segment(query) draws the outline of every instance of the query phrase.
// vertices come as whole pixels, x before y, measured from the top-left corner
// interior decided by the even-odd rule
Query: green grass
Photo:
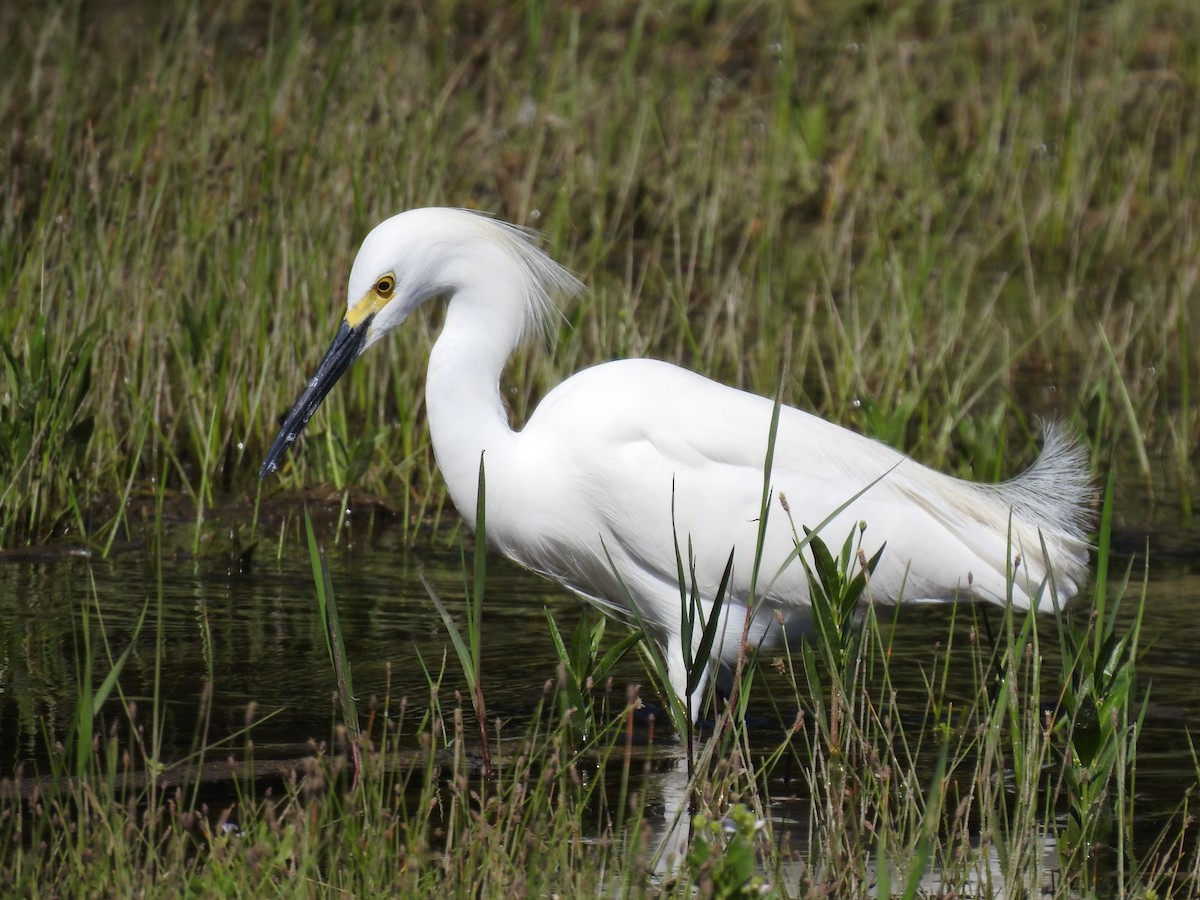
[[[1148,487],[1190,516],[1195,480],[1196,271],[1200,22],[1190,3],[1049,4],[818,4],[784,13],[777,4],[651,6],[633,3],[397,6],[382,4],[146,4],[131,11],[84,3],[8,4],[0,14],[3,203],[0,210],[0,334],[6,363],[0,401],[0,541],[7,545],[64,535],[101,541],[138,536],[129,503],[148,490],[189,505],[199,525],[222,499],[256,493],[255,470],[270,437],[337,324],[349,264],[361,238],[375,222],[407,206],[472,205],[545,230],[547,248],[588,282],[592,295],[569,310],[553,356],[534,348],[513,364],[506,394],[519,421],[548,387],[581,366],[623,354],[654,354],[766,394],[784,377],[784,399],[893,441],[928,463],[986,478],[1009,474],[1032,453],[1035,415],[1067,417],[1118,470],[1118,495]],[[420,316],[341,384],[270,493],[303,485],[357,486],[387,500],[413,523],[450,523],[429,447],[419,394],[437,314]]]
[[[968,631],[951,627],[915,693],[892,680],[891,630],[849,541],[836,557],[814,536],[813,598],[826,638],[765,659],[750,654],[739,667],[739,691],[693,759],[667,727],[635,726],[636,690],[623,703],[566,668],[521,720],[487,721],[480,692],[450,693],[445,686],[471,681],[479,652],[464,649],[455,665],[431,669],[428,702],[393,695],[391,683],[365,709],[343,701],[328,740],[287,761],[256,759],[253,709],[242,728],[212,745],[199,725],[187,759],[164,760],[154,737],[160,714],[157,694],[140,705],[121,690],[127,649],[113,646],[103,628],[101,598],[83,606],[76,631],[83,676],[63,743],[48,731],[41,766],[0,782],[0,891],[13,896],[105,894],[250,896],[329,893],[488,897],[521,894],[576,896],[803,896],[923,896],[938,888],[984,895],[1191,897],[1200,878],[1188,797],[1148,834],[1134,787],[1145,695],[1135,672],[1145,591],[1131,586],[1133,571],[1098,584],[1094,615],[1058,622],[1003,611]],[[330,628],[329,683],[350,689],[329,580],[311,531],[315,611]],[[783,728],[751,725],[750,700],[774,710]],[[849,627],[847,598],[866,598],[861,627]],[[1107,560],[1112,497],[1103,513],[1101,558]],[[147,605],[148,627],[162,631],[163,603]],[[463,561],[480,598],[486,573]],[[475,727],[492,729],[488,759]],[[1122,601],[1137,607],[1132,619],[1117,620]],[[597,657],[596,643],[570,653]]]
[[[824,414],[958,474],[1004,478],[1032,456],[1039,415],[1069,419],[1116,484],[1104,532],[1126,517],[1191,517],[1199,440],[1196,398],[1200,13],[1189,2],[813,4],[319,3],[10,4],[0,6],[0,491],[0,547],[68,538],[100,548],[155,540],[165,507],[194,521],[193,553],[213,545],[213,512],[227,502],[255,502],[233,545],[282,542],[299,529],[258,519],[264,501],[315,485],[384,499],[417,534],[443,536],[455,520],[434,466],[419,397],[438,313],[422,314],[357,365],[328,400],[281,475],[260,486],[255,475],[266,446],[339,322],[348,267],[366,230],[398,209],[432,203],[476,207],[543,230],[546,247],[592,288],[569,309],[551,354],[533,347],[513,361],[504,390],[518,422],[568,372],[615,355],[655,355]],[[1127,894],[1189,896],[1199,877],[1188,804],[1154,836],[1135,830],[1137,741],[1143,699],[1133,677],[1138,632],[1114,630],[1116,587],[1101,578],[1096,616],[1076,632],[1006,615],[992,648],[981,624],[929,662],[922,716],[901,715],[889,666],[888,626],[872,617],[831,648],[796,648],[779,660],[747,660],[736,703],[694,760],[695,839],[669,876],[648,874],[673,851],[646,827],[649,774],[681,762],[679,745],[661,729],[648,752],[632,748],[626,707],[587,696],[588,676],[611,663],[594,629],[563,640],[564,676],[515,734],[472,719],[484,698],[407,705],[388,696],[359,739],[363,766],[352,792],[345,731],[265,793],[248,734],[213,747],[197,724],[195,762],[234,757],[232,798],[144,786],[136,774],[162,769],[157,675],[163,642],[161,602],[144,613],[155,634],[155,692],[140,712],[120,692],[126,648],[109,645],[101,620],[80,619],[78,705],[45,744],[46,769],[0,792],[0,893],[436,893],[449,895],[737,892],[750,869],[781,892],[854,895],[877,883],[908,896],[931,867],[948,883],[1083,896],[1108,883]],[[749,701],[803,712],[790,733],[764,745],[743,718]],[[786,792],[807,800],[799,843],[774,813]],[[833,559],[817,576],[837,598],[855,561]],[[479,729],[491,740],[492,777],[472,763]],[[582,734],[572,712],[583,703],[593,721]],[[476,659],[469,622],[462,660]]]

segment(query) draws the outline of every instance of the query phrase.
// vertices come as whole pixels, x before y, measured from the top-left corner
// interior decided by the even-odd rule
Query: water
[[[263,753],[328,738],[337,712],[332,671],[316,608],[313,575],[305,547],[293,540],[279,558],[259,544],[248,572],[239,572],[224,553],[194,560],[190,554],[170,552],[161,560],[161,592],[157,560],[138,552],[119,553],[107,560],[49,556],[0,564],[0,773],[44,746],[42,721],[56,737],[65,734],[81,666],[80,621],[88,614],[93,637],[106,632],[115,656],[131,641],[139,616],[146,616],[120,683],[148,711],[154,684],[156,618],[161,620],[163,651],[159,656],[160,705],[166,710],[165,748],[183,753],[193,746],[202,691],[211,682],[214,717],[209,738],[218,738],[243,728],[252,703],[256,748]],[[357,694],[368,703],[372,695],[426,703],[431,688],[426,670],[436,676],[448,652],[443,694],[464,686],[442,623],[419,578],[423,571],[451,610],[461,611],[464,585],[459,551],[407,549],[401,529],[383,529],[350,549],[328,543],[327,561],[338,602]],[[555,658],[544,615],[547,607],[569,628],[579,609],[577,602],[498,558],[491,561],[483,641],[488,702],[496,716],[518,715],[532,707],[545,680],[555,676]],[[98,683],[109,666],[101,661],[92,680]]]
[[[61,740],[67,732],[84,656],[80,622],[88,615],[96,663],[93,684],[108,670],[102,634],[115,656],[134,644],[120,684],[127,698],[138,700],[143,725],[150,712],[157,663],[164,758],[184,756],[202,733],[210,743],[234,734],[252,720],[256,757],[296,757],[311,740],[326,741],[339,717],[325,639],[317,618],[311,566],[293,513],[285,541],[260,540],[247,567],[237,564],[238,549],[190,554],[191,528],[180,524],[164,530],[161,558],[135,546],[102,560],[54,552],[13,554],[0,561],[0,775],[8,775],[19,763],[44,759],[47,736]],[[459,549],[434,549],[428,538],[411,541],[400,527],[378,524],[334,538],[332,524],[322,529],[360,705],[395,703],[403,696],[422,706],[446,657],[442,697],[465,686],[444,629],[420,579],[423,572],[452,610],[462,613],[463,560]],[[1138,815],[1149,833],[1165,822],[1197,779],[1186,736],[1200,718],[1200,694],[1197,610],[1200,606],[1200,533],[1177,522],[1146,527],[1122,523],[1114,539],[1114,577],[1117,582],[1133,556],[1136,595],[1147,539],[1150,549],[1140,682],[1152,690],[1137,762]],[[521,727],[557,670],[545,617],[547,609],[568,633],[582,610],[579,602],[545,581],[492,557],[483,634],[483,680],[490,714]],[[906,612],[897,624],[891,671],[915,716],[922,712],[922,680],[953,625],[948,608],[928,607]],[[647,681],[640,664],[632,655],[615,675],[618,700],[627,683]],[[206,726],[200,717],[206,683],[212,686],[212,715]],[[649,793],[674,791],[669,775]],[[763,725],[768,741],[779,734],[776,724]],[[162,653],[154,651],[160,622]]]

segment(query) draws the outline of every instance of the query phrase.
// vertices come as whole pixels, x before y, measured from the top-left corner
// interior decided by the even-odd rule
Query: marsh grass
[[[483,624],[483,610],[486,581],[487,532],[486,527],[486,484],[485,461],[481,453],[478,476],[477,497],[477,518],[471,583],[464,593],[467,635],[465,639],[449,611],[430,582],[422,574],[422,581],[430,600],[438,611],[455,651],[459,665],[466,679],[469,693],[478,725],[484,772],[490,775],[492,768],[486,704],[481,678],[482,656],[480,648]]]
[[[43,767],[0,783],[0,889],[12,895],[111,893],[252,895],[323,891],[487,897],[520,893],[623,896],[866,895],[921,896],[941,890],[979,896],[1192,896],[1200,874],[1187,802],[1153,835],[1137,827],[1136,750],[1147,697],[1135,674],[1144,594],[1132,589],[1132,568],[1113,584],[1106,575],[1112,510],[1111,489],[1104,505],[1095,614],[1055,623],[1003,609],[989,626],[982,611],[963,608],[971,630],[951,628],[915,692],[893,680],[888,613],[870,601],[870,562],[855,552],[855,533],[836,556],[811,533],[813,600],[824,638],[765,659],[750,653],[739,668],[739,692],[692,758],[666,725],[647,722],[637,690],[615,703],[603,685],[561,673],[522,719],[491,722],[489,758],[470,720],[487,721],[474,693],[446,690],[470,679],[450,660],[431,672],[427,702],[394,696],[390,683],[368,704],[343,704],[328,738],[299,759],[260,758],[255,749],[256,710],[248,708],[244,727],[215,743],[208,738],[208,711],[201,709],[192,752],[182,760],[163,759],[157,737],[158,699],[144,707],[121,690],[127,653],[104,634],[99,596],[85,606],[77,630],[84,675],[64,740],[47,731]],[[348,665],[330,643],[329,684],[350,688]],[[332,587],[314,549],[314,591],[329,603]],[[163,604],[151,601],[140,626],[162,633]],[[464,556],[464,575],[481,596],[485,574]],[[595,663],[598,644],[585,638],[572,652]],[[1117,624],[1123,602],[1138,609],[1129,626]],[[777,727],[761,725],[762,706],[774,708]],[[466,641],[457,665],[476,664]]]
[[[510,366],[503,392],[518,422],[564,374],[611,356],[655,354],[756,392],[781,396],[959,474],[1003,478],[1031,455],[1042,414],[1070,419],[1115,481],[1100,549],[1125,496],[1149,490],[1167,507],[1191,515],[1199,434],[1195,411],[1200,15],[1189,3],[1013,4],[573,4],[147,4],[134,8],[68,1],[0,6],[0,119],[5,125],[0,175],[0,545],[68,537],[100,548],[154,539],[165,506],[185,509],[202,553],[214,505],[231,496],[255,499],[246,546],[299,536],[299,516],[269,534],[256,515],[276,493],[322,483],[337,497],[385,497],[416,533],[446,534],[454,520],[435,469],[418,397],[439,313],[424,314],[350,371],[276,481],[254,481],[261,453],[336,325],[352,254],[371,224],[404,207],[436,203],[476,207],[543,230],[546,247],[592,286],[590,297],[565,313],[552,355],[531,347]],[[745,859],[780,894],[935,890],[1192,895],[1199,880],[1189,798],[1155,836],[1135,831],[1137,742],[1145,696],[1133,677],[1139,636],[1117,629],[1111,584],[1103,553],[1095,616],[1060,630],[1010,613],[948,636],[915,702],[892,681],[888,616],[872,606],[831,658],[806,645],[770,660],[748,657],[717,734],[684,759],[668,728],[635,729],[636,692],[617,704],[586,677],[609,659],[594,629],[560,644],[572,661],[525,721],[497,726],[442,685],[457,680],[431,662],[428,704],[387,696],[365,714],[358,784],[347,775],[350,737],[343,727],[268,785],[253,740],[255,717],[223,744],[210,739],[203,699],[191,760],[228,766],[224,792],[165,786],[158,685],[141,705],[121,692],[125,648],[106,643],[100,619],[79,620],[79,693],[64,732],[46,730],[43,766],[0,790],[0,891],[7,895],[304,892],[688,896],[744,888]],[[695,773],[666,812],[647,807],[648,792],[686,763]],[[783,736],[764,738],[747,724],[752,703],[773,709]],[[478,764],[473,714],[494,745],[491,777]],[[146,610],[158,673],[164,638],[161,603]],[[850,554],[823,575],[833,588],[856,575]],[[800,823],[775,816],[782,796],[805,801]],[[571,712],[592,701],[585,731]]]
[[[255,462],[338,321],[344,281],[357,243],[373,223],[404,207],[435,203],[479,207],[544,230],[547,249],[583,276],[593,293],[566,316],[553,356],[532,348],[512,365],[504,391],[517,420],[564,374],[611,356],[654,354],[763,394],[787,371],[783,399],[891,441],[925,461],[966,475],[1007,476],[1034,446],[1038,414],[1071,418],[1128,486],[1144,481],[1189,513],[1194,486],[1197,244],[1198,14],[1188,3],[1054,6],[1033,0],[1000,6],[719,6],[434,4],[412,9],[373,4],[149,4],[117,8],[66,1],[0,10],[3,204],[0,215],[0,328],[6,385],[0,393],[0,538],[5,545],[63,534],[105,542],[138,536],[126,504],[143,486],[186,501],[199,526],[221,496],[255,493]],[[319,482],[387,497],[416,527],[449,522],[418,399],[427,350],[437,327],[435,314],[420,317],[350,373],[268,493]]]

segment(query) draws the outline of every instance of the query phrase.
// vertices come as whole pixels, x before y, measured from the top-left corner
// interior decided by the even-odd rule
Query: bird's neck
[[[500,393],[499,381],[502,371],[520,336],[511,316],[472,293],[457,293],[448,304],[444,327],[430,354],[426,386],[427,417],[435,456],[454,504],[472,530],[476,525],[476,507],[480,462],[483,457],[487,473],[499,475],[514,451],[515,438]],[[491,484],[503,482],[489,478]]]

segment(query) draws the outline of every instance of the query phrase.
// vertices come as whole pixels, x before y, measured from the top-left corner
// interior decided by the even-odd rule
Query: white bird
[[[547,394],[521,431],[512,428],[498,387],[502,369],[523,338],[544,328],[556,312],[555,299],[581,291],[580,282],[536,247],[522,230],[474,212],[434,208],[406,211],[379,224],[364,240],[349,276],[347,313],[334,342],[284,422],[259,474],[268,475],[340,376],[353,361],[429,299],[447,302],[444,326],[429,355],[425,404],[433,449],[452,500],[468,526],[475,528],[479,464],[486,470],[486,536],[494,549],[622,619],[640,621],[665,651],[672,689],[683,699],[687,686],[676,547],[690,540],[700,595],[710,603],[732,552],[733,571],[711,662],[729,668],[742,650],[747,610],[752,608],[749,644],[769,648],[808,626],[811,607],[806,576],[799,564],[784,565],[796,547],[794,528],[780,509],[768,516],[757,597],[751,583],[763,493],[764,463],[774,403],[671,364],[647,359],[617,360],[582,370]],[[785,405],[781,408],[771,478],[772,493],[786,495],[795,527],[820,525],[827,544],[838,547],[858,522],[866,522],[861,548],[870,556],[887,542],[868,589],[875,602],[953,601],[976,598],[1022,609],[1051,610],[1053,594],[1063,605],[1076,594],[1088,568],[1087,526],[1093,492],[1084,454],[1054,427],[1047,428],[1044,452],[1031,468],[1007,483],[979,484],[937,473],[883,444]]]

